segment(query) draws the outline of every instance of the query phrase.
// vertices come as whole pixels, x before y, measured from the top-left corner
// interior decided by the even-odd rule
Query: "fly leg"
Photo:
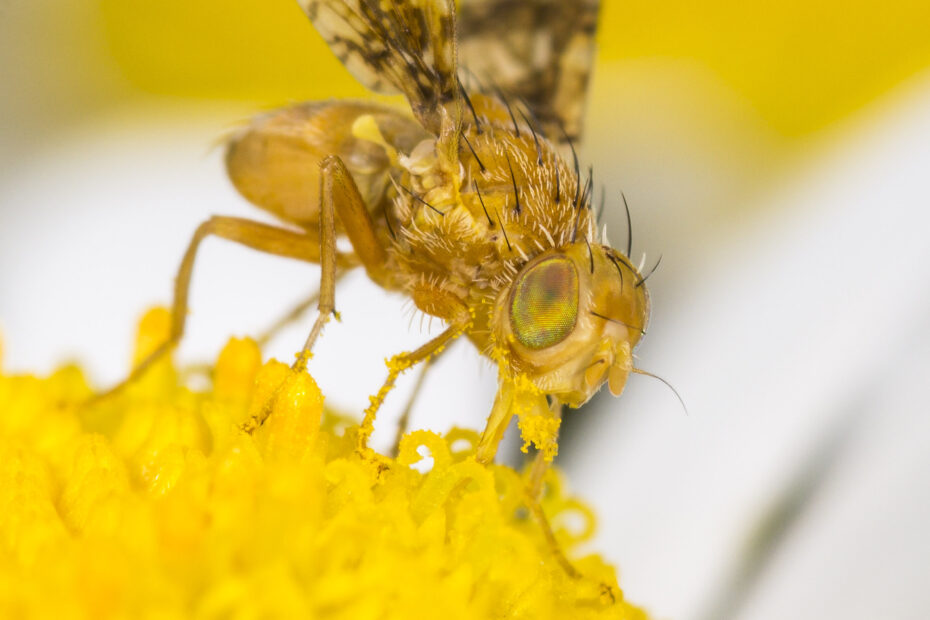
[[[327,156],[321,163],[320,220],[319,261],[321,265],[321,282],[319,292],[317,317],[309,334],[291,369],[291,377],[306,370],[313,346],[326,324],[335,313],[335,289],[337,260],[336,243],[336,220],[337,214],[355,253],[373,279],[378,280],[385,269],[387,254],[377,237],[369,211],[350,173],[341,159],[335,156]],[[286,384],[287,380],[274,391],[266,404],[240,427],[250,434],[261,426],[270,414],[275,401]]]
[[[550,416],[550,406],[543,394],[538,392],[530,392],[520,388],[512,377],[499,374],[498,390],[484,430],[481,435],[476,448],[476,460],[480,463],[486,465],[492,463],[496,455],[499,445],[512,418],[519,409],[522,417],[526,415],[540,415],[546,417]]]
[[[269,326],[253,338],[260,350],[264,349],[268,343],[284,329],[300,320],[309,309],[316,305],[319,299],[319,291],[315,291],[293,307],[286,313],[282,315]],[[209,377],[213,369],[212,364],[204,363],[188,365],[180,369],[182,377],[200,376]],[[337,284],[347,272],[343,270],[337,271],[336,280]],[[341,267],[343,261],[337,261]]]
[[[388,376],[378,393],[370,398],[371,404],[365,411],[365,416],[359,430],[357,452],[362,456],[373,460],[373,453],[368,447],[368,441],[372,433],[375,416],[386,396],[393,388],[396,380],[399,375],[418,363],[429,365],[436,356],[443,352],[448,344],[464,332],[471,324],[472,316],[466,304],[453,293],[445,290],[440,286],[425,283],[412,290],[412,297],[417,308],[428,315],[437,317],[447,322],[448,326],[446,330],[414,351],[400,354],[387,360]],[[396,453],[402,435],[405,429],[411,404],[421,386],[427,367],[419,378],[395,439],[394,452]]]
[[[282,315],[273,323],[265,329],[254,338],[259,347],[263,348],[284,329],[291,325],[296,323],[313,307],[318,304],[320,296],[320,291],[315,291],[297,304],[286,313]],[[336,284],[340,281],[347,272],[344,270],[339,270],[336,275]]]
[[[530,472],[527,487],[528,492],[530,497],[538,501],[541,495],[542,486],[544,477],[552,462],[545,458],[545,452],[541,450],[537,450]],[[550,409],[556,419],[561,419],[563,406],[556,398],[552,397],[550,407]]]
[[[529,490],[527,489],[526,505],[540,527],[547,545],[550,551],[567,575],[574,579],[582,578],[583,576],[571,563],[567,558],[556,538],[550,523],[541,506],[538,499],[529,495]]]
[[[499,445],[514,414],[512,407],[513,397],[513,390],[512,385],[508,380],[500,384],[485,428],[476,447],[476,460],[483,465],[487,465],[493,462]]]
[[[531,490],[527,487],[525,504],[540,528],[549,551],[566,574],[573,579],[583,579],[597,584],[601,600],[612,603],[616,602],[618,594],[612,585],[594,578],[587,576],[576,568],[568,558],[556,538],[550,522],[541,505],[538,498],[531,495]]]
[[[540,528],[547,547],[552,556],[568,576],[574,579],[589,579],[570,562],[554,534],[552,527],[540,503],[540,494],[544,477],[551,463],[546,457],[544,450],[538,450],[524,492],[525,504]],[[479,440],[476,450],[476,460],[480,463],[487,465],[493,462],[500,442],[514,414],[513,410],[514,398],[522,398],[524,407],[530,404],[525,400],[533,397],[526,394],[516,394],[513,382],[505,379],[500,384],[486,427]],[[605,600],[616,601],[616,594],[609,584],[597,581],[601,596]],[[562,404],[554,398],[548,406],[553,417],[561,418]],[[543,409],[547,406],[543,396],[538,394],[538,399],[533,406]]]
[[[407,402],[404,410],[399,420],[391,453],[396,456],[399,451],[399,446],[402,438],[408,428],[411,411],[415,401],[424,383],[427,373],[435,358],[433,357],[425,360],[421,365],[421,369],[411,394]]]
[[[468,323],[464,317],[452,323],[447,329],[431,340],[414,351],[402,353],[387,360],[388,376],[377,394],[370,398],[371,404],[365,411],[364,419],[359,429],[356,450],[362,456],[368,458],[372,457],[372,452],[368,445],[368,441],[374,429],[373,425],[377,412],[387,395],[394,387],[397,377],[402,373],[417,364],[429,360],[444,350],[449,343],[463,333]]]
[[[589,579],[571,563],[555,536],[550,522],[541,505],[541,494],[544,477],[551,464],[545,457],[544,451],[538,449],[531,467],[526,488],[526,505],[542,531],[545,542],[550,552],[567,575],[574,579]],[[597,580],[601,597],[612,602],[616,601],[616,593],[611,585]],[[559,400],[552,397],[550,409],[556,418],[561,419],[563,407]]]
[[[314,343],[335,310],[334,295],[336,275],[336,235],[335,220],[337,213],[355,252],[370,275],[377,277],[384,269],[387,256],[386,251],[377,238],[369,211],[350,173],[340,158],[332,155],[325,158],[321,164],[320,219],[321,280],[318,307],[318,316],[292,369],[299,372],[305,370]]]
[[[309,262],[320,262],[320,249],[318,243],[308,234],[235,217],[214,216],[200,225],[193,236],[183,258],[176,277],[171,318],[171,328],[168,339],[141,361],[124,380],[104,392],[93,396],[91,401],[97,401],[115,393],[144,374],[148,368],[177,345],[184,333],[188,307],[189,290],[196,256],[202,241],[209,236],[214,236],[241,244],[262,252]]]

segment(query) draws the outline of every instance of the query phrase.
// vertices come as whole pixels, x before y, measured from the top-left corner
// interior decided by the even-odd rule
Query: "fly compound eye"
[[[549,347],[562,341],[570,334],[576,322],[578,309],[578,277],[573,261],[564,257],[555,257],[540,262],[528,270],[518,279],[512,298],[510,312],[511,328],[519,342],[530,349],[541,349]]]

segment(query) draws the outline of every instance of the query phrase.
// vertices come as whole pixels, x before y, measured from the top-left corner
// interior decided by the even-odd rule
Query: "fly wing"
[[[503,92],[505,96],[517,96],[528,105],[550,140],[558,142],[568,138],[575,141],[581,136],[587,87],[593,62],[599,0],[461,0],[457,19],[459,56],[464,71],[474,74],[480,84],[489,85]]]
[[[439,133],[441,117],[439,108],[452,103],[460,110],[456,68],[455,13],[453,0],[297,0],[317,30],[348,69],[367,88],[380,93],[401,93],[406,96],[416,117],[424,127],[435,134]]]

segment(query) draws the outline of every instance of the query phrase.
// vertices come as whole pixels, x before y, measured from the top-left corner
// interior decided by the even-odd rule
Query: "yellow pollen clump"
[[[478,434],[456,429],[444,436],[423,430],[406,434],[396,459],[384,458],[379,468],[355,453],[357,425],[323,407],[323,397],[313,379],[273,360],[263,365],[255,342],[233,339],[226,345],[213,370],[212,391],[194,392],[182,386],[168,358],[120,393],[92,405],[82,405],[92,393],[79,369],[67,366],[46,378],[0,375],[0,617],[121,618],[316,618],[349,619],[611,618],[645,620],[646,614],[623,600],[613,569],[593,554],[573,561],[582,578],[570,576],[547,545],[542,529],[526,506],[525,478],[505,466],[481,466],[472,458]],[[565,495],[558,474],[551,474],[541,504],[563,549],[569,552],[593,532],[593,516],[583,504]],[[157,345],[167,333],[166,312],[157,309],[144,318],[137,341],[139,352]],[[265,423],[251,435],[239,429],[273,396],[275,405]]]

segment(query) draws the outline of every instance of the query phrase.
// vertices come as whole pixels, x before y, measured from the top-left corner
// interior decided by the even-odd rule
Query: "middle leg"
[[[338,156],[328,156],[321,162],[320,221],[321,279],[317,318],[293,368],[297,372],[305,371],[314,343],[335,310],[334,294],[336,273],[336,237],[335,220],[337,213],[355,252],[370,275],[377,279],[385,268],[387,253],[377,237],[369,211],[349,171]]]
[[[318,304],[321,293],[317,290],[306,297],[254,337],[255,341],[262,350],[263,348],[284,329],[300,321],[309,310]],[[348,271],[340,269],[335,277],[337,285]]]
[[[298,373],[305,371],[315,342],[335,311],[335,286],[337,261],[335,225],[337,214],[350,241],[355,254],[376,282],[386,268],[387,253],[377,237],[369,211],[350,173],[343,162],[337,156],[328,156],[321,163],[320,220],[320,246],[321,281],[319,293],[317,317],[304,345],[291,368],[293,377]],[[270,414],[275,401],[289,380],[285,380],[274,392],[265,405],[241,426],[244,431],[251,433],[261,426]]]

